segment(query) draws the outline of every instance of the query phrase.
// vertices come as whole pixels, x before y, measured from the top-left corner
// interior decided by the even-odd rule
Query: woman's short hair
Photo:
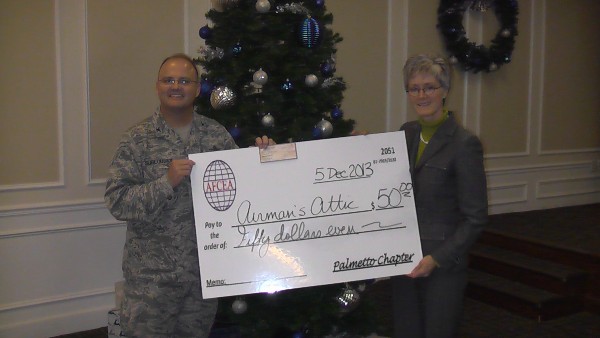
[[[450,70],[449,65],[443,57],[431,54],[420,54],[409,57],[404,66],[403,71],[404,82],[405,90],[408,90],[408,83],[411,77],[420,73],[429,74],[435,77],[442,87],[449,91],[450,87]]]

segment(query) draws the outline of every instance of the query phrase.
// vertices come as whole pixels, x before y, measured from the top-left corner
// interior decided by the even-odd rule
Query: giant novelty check
[[[384,277],[409,273],[422,257],[404,132],[386,133],[277,145],[261,150],[257,147],[188,155],[196,163],[191,175],[202,289],[205,298],[264,292]]]

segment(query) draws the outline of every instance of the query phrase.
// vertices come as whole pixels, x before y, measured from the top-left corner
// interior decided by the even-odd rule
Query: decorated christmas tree
[[[227,128],[240,147],[252,145],[256,136],[267,135],[279,143],[295,142],[351,135],[355,122],[344,118],[341,103],[346,85],[342,78],[336,75],[335,61],[336,45],[343,39],[331,30],[333,15],[327,12],[324,0],[287,1],[279,0],[212,0],[213,8],[206,14],[207,24],[199,29],[199,36],[205,40],[205,46],[200,49],[200,57],[196,60],[204,71],[201,77],[201,93],[197,100],[198,112],[218,121]],[[365,291],[369,283],[363,281],[282,291],[271,294],[257,294],[220,298],[217,325],[227,324],[238,328],[242,337],[351,337],[369,335],[377,330],[376,313],[372,308]]]
[[[199,29],[199,36],[205,40],[205,46],[200,51],[201,56],[197,61],[205,71],[201,80],[201,92],[197,102],[201,114],[217,120],[227,128],[240,147],[252,145],[256,136],[267,135],[279,143],[293,142],[349,135],[353,131],[354,121],[344,118],[341,103],[346,86],[344,80],[336,75],[335,58],[336,44],[343,39],[329,27],[334,16],[326,11],[324,0],[291,1],[259,0],[213,0],[213,8],[206,15],[209,23]]]

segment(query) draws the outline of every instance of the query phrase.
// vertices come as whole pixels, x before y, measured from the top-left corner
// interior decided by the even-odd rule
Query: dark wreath
[[[463,24],[464,13],[476,0],[459,1],[455,0],[441,0],[438,10],[438,28],[442,34],[446,49],[451,54],[449,59],[450,63],[459,63],[467,70],[472,70],[476,73],[480,71],[490,72],[499,69],[502,65],[511,62],[517,31],[517,25],[518,5],[517,0],[494,0],[488,2],[493,9],[500,23],[500,27],[495,37],[491,42],[489,48],[483,45],[478,45],[468,40]]]

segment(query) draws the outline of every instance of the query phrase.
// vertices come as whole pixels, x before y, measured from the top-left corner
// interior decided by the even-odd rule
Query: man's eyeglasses
[[[409,95],[415,97],[419,96],[419,95],[422,90],[424,94],[429,96],[429,95],[433,94],[436,90],[441,88],[441,86],[435,87],[431,86],[427,86],[423,88],[414,87],[407,90],[406,91]]]
[[[164,79],[159,79],[159,82],[165,85],[167,85],[172,86],[170,85],[178,84],[182,86],[188,86],[194,83],[196,83],[199,81],[194,81],[190,79],[182,78],[183,79],[166,78],[162,78]]]

